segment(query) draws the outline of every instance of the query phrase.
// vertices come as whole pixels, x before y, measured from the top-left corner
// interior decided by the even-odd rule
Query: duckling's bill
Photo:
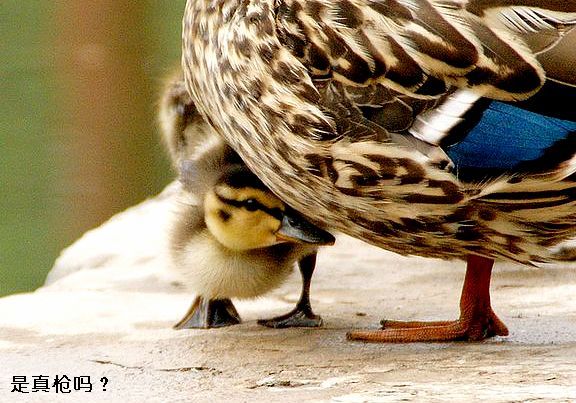
[[[280,227],[276,233],[277,240],[281,242],[289,242],[310,244],[319,245],[333,245],[335,242],[335,237],[330,233],[319,228],[308,221],[293,209],[286,209],[284,212],[282,221]]]

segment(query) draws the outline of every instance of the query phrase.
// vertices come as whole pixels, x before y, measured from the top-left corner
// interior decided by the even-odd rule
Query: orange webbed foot
[[[509,332],[506,326],[498,317],[491,308],[489,288],[493,263],[493,259],[477,256],[469,256],[467,270],[460,302],[460,319],[453,321],[445,321],[425,322],[413,321],[409,322],[385,320],[381,322],[383,329],[371,331],[352,331],[347,334],[347,339],[368,342],[393,342],[397,343],[420,342],[437,342],[462,340],[469,341],[480,341],[490,337],[499,336],[507,336]]]
[[[398,343],[421,342],[473,341],[480,341],[495,336],[507,336],[509,332],[505,324],[491,311],[487,314],[477,319],[463,318],[453,321],[421,322],[410,322],[382,320],[383,330],[367,331],[352,331],[347,334],[347,339],[352,340],[370,342],[393,342]]]

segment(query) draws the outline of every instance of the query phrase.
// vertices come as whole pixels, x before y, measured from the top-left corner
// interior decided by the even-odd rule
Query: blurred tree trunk
[[[63,107],[64,177],[62,182],[71,185],[66,191],[66,219],[61,221],[68,227],[57,229],[64,238],[75,237],[84,230],[96,226],[116,212],[142,199],[153,187],[153,164],[155,150],[153,94],[151,80],[146,73],[146,42],[148,34],[145,19],[147,2],[130,0],[104,0],[96,1],[76,0],[53,3],[57,7],[58,41],[58,66],[59,82],[62,88],[60,101]]]

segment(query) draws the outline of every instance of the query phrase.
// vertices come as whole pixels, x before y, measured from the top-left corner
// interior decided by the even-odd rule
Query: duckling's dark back
[[[185,190],[200,198],[219,180],[223,180],[231,186],[243,186],[247,183],[260,189],[265,187],[261,181],[245,167],[239,156],[219,137],[198,112],[185,87],[181,71],[177,71],[168,81],[160,101],[159,119],[162,136],[173,165]]]

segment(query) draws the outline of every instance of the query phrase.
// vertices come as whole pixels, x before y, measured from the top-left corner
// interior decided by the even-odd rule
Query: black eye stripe
[[[280,221],[282,221],[284,215],[283,211],[279,208],[270,208],[264,207],[264,211],[270,215],[271,216],[279,220]]]
[[[215,193],[216,197],[223,203],[226,204],[239,208],[243,207],[243,203],[239,201],[233,199],[229,199],[222,196],[217,193]]]
[[[241,201],[233,199],[229,199],[222,196],[215,192],[216,197],[223,203],[230,205],[237,208],[244,208],[248,209],[248,205],[250,206],[249,211],[253,211],[258,210],[262,211],[275,218],[281,221],[283,218],[283,211],[279,208],[270,208],[266,206],[254,199],[249,199]],[[250,202],[246,204],[247,200],[253,200]]]

